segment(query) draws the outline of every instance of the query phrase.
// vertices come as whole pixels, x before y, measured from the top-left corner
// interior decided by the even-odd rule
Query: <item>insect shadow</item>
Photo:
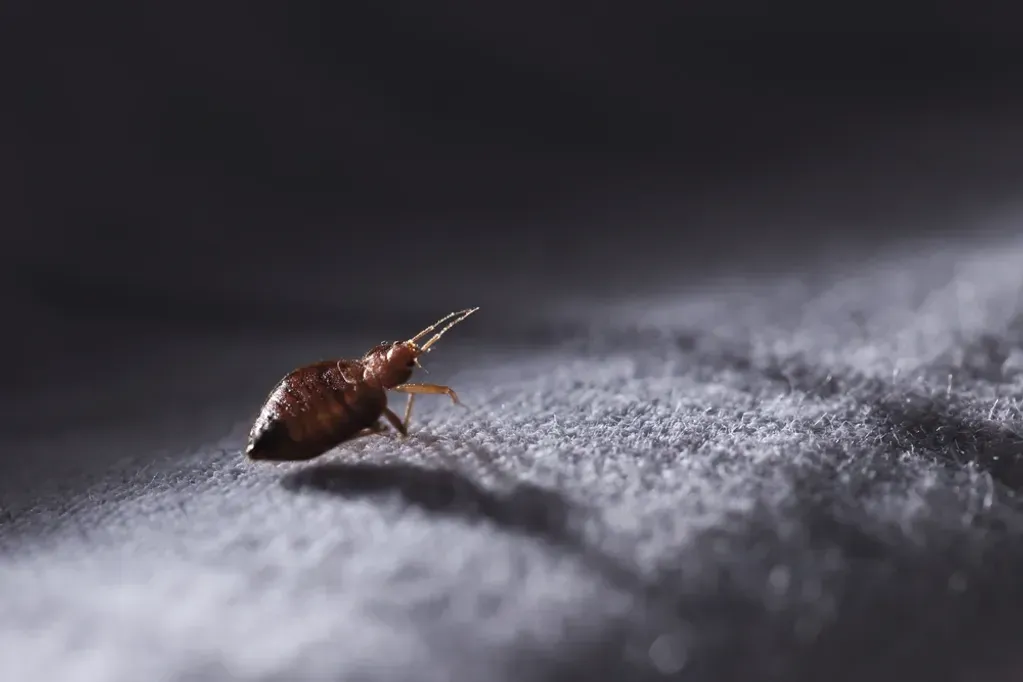
[[[433,513],[455,516],[471,521],[487,520],[505,529],[537,536],[551,543],[566,546],[578,545],[569,526],[574,508],[562,495],[531,484],[519,483],[504,491],[489,491],[459,472],[401,463],[377,464],[328,461],[311,465],[284,475],[280,485],[292,492],[310,490],[350,497],[397,494],[405,503]]]
[[[574,504],[558,493],[527,483],[518,482],[499,491],[488,490],[461,473],[447,469],[436,469],[404,463],[370,464],[329,461],[314,464],[285,475],[279,483],[292,492],[316,491],[351,497],[397,494],[405,503],[435,514],[460,518],[471,523],[490,522],[502,530],[538,540],[579,561],[609,585],[630,595],[635,601],[634,613],[627,622],[611,624],[603,636],[584,647],[585,655],[564,661],[566,668],[546,679],[557,680],[575,678],[627,679],[641,682],[664,679],[643,655],[638,661],[627,653],[631,651],[645,651],[659,634],[679,628],[678,617],[655,585],[649,585],[627,564],[586,543],[582,527],[589,511],[583,506]]]
[[[459,518],[471,523],[488,522],[503,530],[535,538],[579,559],[614,586],[637,595],[643,595],[650,590],[630,565],[612,557],[587,542],[583,529],[595,510],[572,502],[557,492],[526,482],[514,482],[496,490],[487,489],[461,472],[448,468],[433,468],[407,463],[379,463],[324,461],[287,473],[279,482],[285,489],[297,493],[312,491],[353,498],[357,497],[397,495],[404,503],[434,514]]]

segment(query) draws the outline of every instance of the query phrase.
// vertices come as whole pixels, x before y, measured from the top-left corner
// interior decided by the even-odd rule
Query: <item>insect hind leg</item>
[[[354,435],[350,440],[354,440],[360,438],[368,436],[382,434],[387,431],[386,426],[380,422],[376,422],[372,426],[364,428],[364,429]]]
[[[384,407],[383,415],[400,434],[403,438],[408,436],[408,431],[406,426],[398,416],[389,408]]]

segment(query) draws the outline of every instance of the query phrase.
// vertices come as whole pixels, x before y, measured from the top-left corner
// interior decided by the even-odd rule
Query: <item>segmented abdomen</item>
[[[342,374],[343,369],[349,378],[354,378],[360,368],[351,363],[326,361],[294,370],[282,379],[267,398],[250,432],[246,454],[251,458],[283,461],[307,460],[315,457],[349,439],[378,420],[386,404],[386,395],[382,389],[362,383],[349,383]]]

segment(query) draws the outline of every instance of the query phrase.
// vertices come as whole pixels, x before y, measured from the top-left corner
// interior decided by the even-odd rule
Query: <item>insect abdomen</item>
[[[302,461],[317,457],[377,422],[386,404],[386,397],[380,389],[362,383],[349,385],[339,374],[335,363],[320,363],[293,372],[282,380],[268,398],[250,433],[246,454],[250,459],[280,461]]]

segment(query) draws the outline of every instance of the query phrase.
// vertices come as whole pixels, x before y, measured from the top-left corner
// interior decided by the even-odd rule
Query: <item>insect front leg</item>
[[[410,419],[414,396],[418,394],[431,394],[438,395],[442,394],[450,397],[454,404],[458,405],[462,404],[454,390],[447,386],[432,384],[410,383],[405,383],[394,387],[392,390],[407,393],[409,397],[405,413],[405,426],[407,427]]]
[[[415,396],[413,393],[409,393],[405,411],[404,416],[403,422],[407,429],[410,422],[411,414]]]
[[[447,386],[433,384],[411,383],[406,383],[393,387],[393,390],[409,394],[441,394],[448,395],[455,404],[461,404],[456,392],[451,388]]]

